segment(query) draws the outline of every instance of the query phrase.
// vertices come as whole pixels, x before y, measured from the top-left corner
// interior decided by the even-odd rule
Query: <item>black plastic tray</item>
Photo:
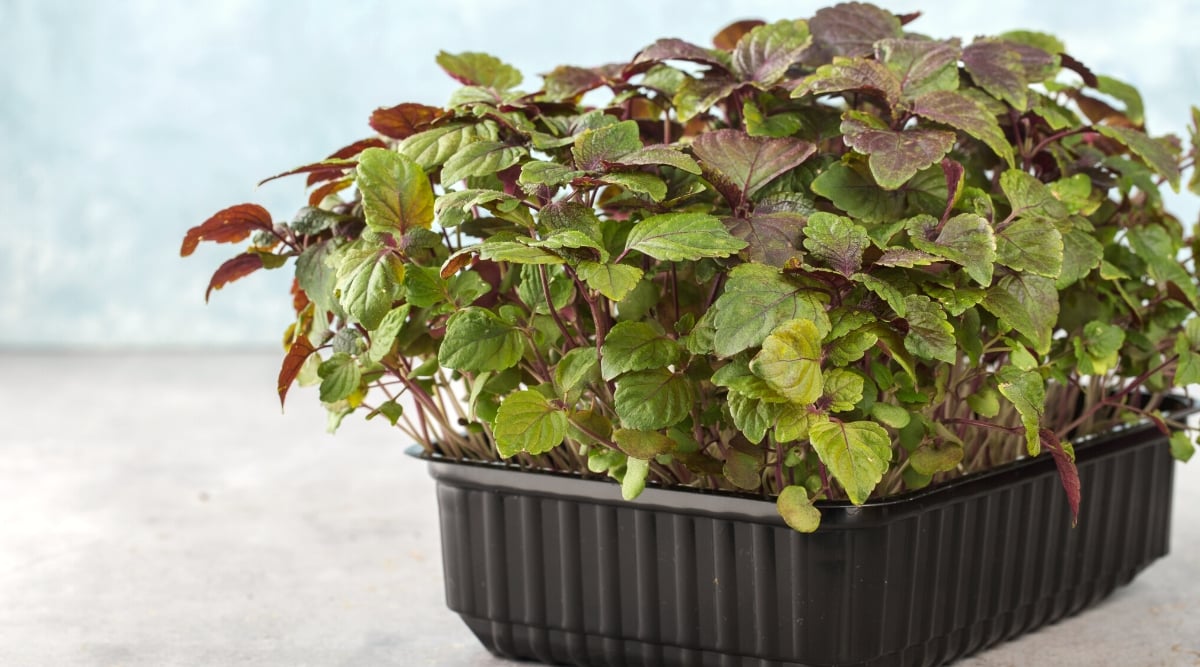
[[[1084,492],[1079,524],[1075,528],[1051,458],[1029,459],[941,486],[856,507],[845,503],[822,503],[822,528],[807,536],[785,526],[772,501],[742,496],[648,487],[637,501],[624,502],[615,483],[496,466],[429,459],[438,487],[447,601],[488,649],[501,656],[572,665],[717,667],[900,666],[940,665],[1053,622],[1099,601],[1168,551],[1173,467],[1165,436],[1146,424],[1078,445],[1077,462]]]

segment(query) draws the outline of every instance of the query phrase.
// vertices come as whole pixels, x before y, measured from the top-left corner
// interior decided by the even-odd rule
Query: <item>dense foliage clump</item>
[[[1129,84],[1091,72],[1050,35],[1023,31],[972,40],[934,39],[906,30],[911,19],[863,3],[821,9],[810,20],[741,21],[719,32],[711,49],[677,39],[660,39],[623,64],[557,67],[528,93],[521,72],[487,54],[438,54],[437,63],[463,85],[443,108],[408,103],[375,111],[369,123],[378,134],[286,174],[307,174],[308,204],[285,223],[252,203],[226,209],[187,233],[183,255],[204,241],[252,243],[213,275],[210,291],[256,270],[294,264],[295,323],[287,329],[280,398],[294,382],[317,385],[334,425],[355,409],[384,418],[433,453],[615,477],[630,498],[647,483],[777,495],[782,515],[798,530],[815,530],[820,517],[813,500],[843,498],[857,504],[1043,452],[1055,457],[1073,508],[1079,501],[1070,439],[1135,418],[1170,426],[1159,409],[1164,391],[1200,381],[1200,326],[1194,238],[1163,208],[1160,187],[1179,188],[1198,146],[1147,134],[1141,98]],[[1177,430],[1170,440],[1177,457],[1191,455],[1189,436]]]

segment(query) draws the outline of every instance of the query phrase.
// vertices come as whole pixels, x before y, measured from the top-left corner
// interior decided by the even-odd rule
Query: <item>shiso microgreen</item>
[[[629,499],[649,484],[749,492],[777,498],[781,515],[797,531],[817,529],[820,499],[862,503],[1039,454],[1054,456],[1073,511],[1078,512],[1080,491],[1071,440],[1124,422],[1147,419],[1171,434],[1171,452],[1188,459],[1194,438],[1161,409],[1166,393],[1200,381],[1200,328],[1195,235],[1162,207],[1162,186],[1199,193],[1200,111],[1193,109],[1190,142],[1147,134],[1141,99],[1131,85],[1091,72],[1050,35],[1024,31],[964,41],[931,38],[907,30],[915,15],[898,16],[868,4],[846,3],[820,10],[809,20],[739,21],[717,34],[713,48],[662,38],[622,64],[555,67],[531,93],[521,73],[489,54],[438,54],[437,63],[461,85],[444,108],[408,103],[375,111],[369,121],[377,134],[283,175],[306,174],[308,204],[283,223],[253,203],[226,208],[185,235],[183,256],[205,241],[251,245],[216,271],[208,292],[257,270],[294,266],[295,322],[287,329],[278,389],[282,401],[292,383],[317,385],[334,427],[352,411],[381,416],[432,454],[615,477]]]

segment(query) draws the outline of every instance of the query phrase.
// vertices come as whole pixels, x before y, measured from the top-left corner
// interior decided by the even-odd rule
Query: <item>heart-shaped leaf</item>
[[[799,139],[754,137],[742,131],[729,129],[703,133],[693,144],[693,151],[700,160],[704,175],[726,199],[735,210],[770,181],[801,164],[816,151],[813,144]]]
[[[888,191],[897,189],[923,169],[939,161],[953,148],[956,138],[954,133],[938,130],[917,130],[895,131],[888,128],[881,121],[865,113],[850,111],[844,115],[841,130],[845,135],[844,140],[854,150],[869,156],[869,167],[877,183]]]
[[[846,491],[848,497],[853,504],[860,505],[864,503],[882,478],[892,457],[891,438],[883,427],[871,421],[847,422],[827,421],[811,426],[809,433],[811,442],[820,459]]]

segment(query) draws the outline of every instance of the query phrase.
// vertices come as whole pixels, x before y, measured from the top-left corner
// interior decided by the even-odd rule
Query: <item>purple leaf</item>
[[[998,156],[1011,166],[1014,164],[1013,150],[994,115],[981,104],[963,94],[952,91],[935,91],[921,96],[913,102],[912,112],[923,118],[955,128],[983,142]]]
[[[1053,457],[1072,513],[1072,526],[1077,524],[1079,515],[1081,498],[1081,484],[1076,465],[1074,451],[1070,444],[1063,445],[1053,431],[1046,429],[1040,429],[1039,434],[1042,445]]]
[[[886,38],[902,36],[900,19],[890,12],[869,4],[854,2],[849,2],[818,10],[810,21],[810,30],[818,48],[810,52],[820,58],[812,64],[828,62],[835,56],[866,56],[872,53],[876,41]]]
[[[1028,105],[1028,88],[1030,84],[1042,81],[1053,74],[1058,66],[1058,58],[1036,47],[998,39],[980,39],[965,48],[962,57],[965,68],[977,85],[993,96],[1006,102],[1021,111],[1026,110]]]
[[[624,71],[626,77],[648,70],[655,65],[667,60],[679,60],[699,63],[727,71],[727,66],[715,55],[707,49],[683,40],[675,38],[664,38],[647,47],[637,54]]]
[[[864,92],[880,96],[890,107],[899,101],[901,92],[899,79],[896,74],[879,62],[872,60],[838,58],[831,64],[821,66],[816,72],[805,79],[792,93],[793,98],[809,94],[815,95],[846,91]]]
[[[779,211],[766,213],[754,213],[743,218],[729,217],[722,220],[731,234],[735,237],[747,242],[748,246],[738,254],[742,259],[782,268],[789,260],[798,256],[797,244],[806,219],[805,215],[795,212]]]
[[[767,88],[779,82],[793,63],[797,62],[810,43],[808,31],[802,22],[784,20],[775,23],[756,27],[738,42],[732,56],[733,71],[744,81],[751,81]]]
[[[900,187],[919,171],[939,161],[953,148],[956,138],[954,133],[936,130],[919,130],[897,131],[892,130],[870,115],[857,112],[847,112],[841,126],[847,145],[859,152],[869,156],[869,167],[878,184],[885,189],[894,190]]]
[[[753,137],[739,130],[724,129],[706,133],[697,138],[692,147],[701,164],[704,175],[726,199],[734,210],[743,206],[752,195],[772,180],[801,164],[816,151],[812,143],[798,139]]]

